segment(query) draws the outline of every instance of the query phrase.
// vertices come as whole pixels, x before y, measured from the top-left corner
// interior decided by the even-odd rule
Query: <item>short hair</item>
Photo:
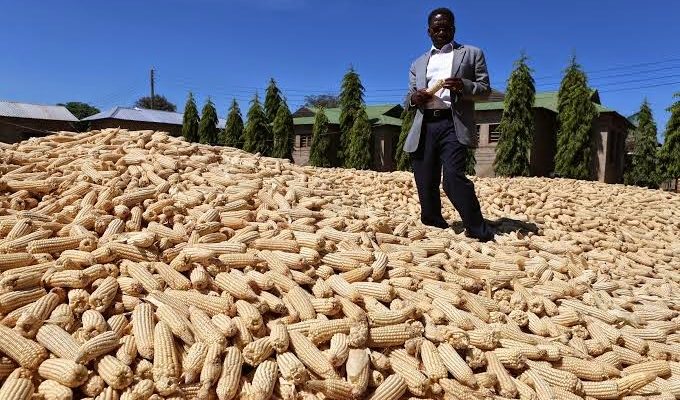
[[[452,24],[455,23],[455,17],[453,13],[449,8],[442,7],[440,8],[435,9],[429,14],[428,19],[428,25],[432,23],[432,21],[436,15],[444,15],[448,17],[452,23]]]

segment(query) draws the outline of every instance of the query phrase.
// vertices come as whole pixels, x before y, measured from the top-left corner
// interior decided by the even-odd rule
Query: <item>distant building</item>
[[[592,148],[594,156],[592,162],[592,179],[608,183],[622,183],[625,163],[627,132],[633,125],[629,120],[617,112],[601,105],[598,92],[593,90],[591,99],[599,113],[593,124],[592,137]],[[537,176],[551,176],[554,171],[554,160],[556,152],[557,116],[558,92],[542,92],[535,95],[534,110],[535,135],[530,157],[531,174]],[[475,117],[480,138],[476,156],[477,161],[476,172],[477,176],[496,176],[493,167],[496,146],[501,134],[498,130],[504,108],[503,100],[493,102],[477,103]]]
[[[395,167],[394,156],[402,125],[401,114],[404,108],[400,105],[388,104],[384,105],[370,105],[365,107],[372,127],[373,139],[373,169],[377,171],[392,171]],[[312,129],[318,109],[310,107],[302,107],[293,114],[295,138],[293,154],[293,159],[296,164],[304,165],[308,164],[311,143]],[[335,155],[339,145],[339,132],[340,108],[329,108],[324,111],[329,121],[329,134],[333,136],[332,145],[332,154]]]
[[[136,108],[115,107],[111,109],[91,116],[83,119],[83,121],[89,121],[91,130],[96,130],[108,128],[119,128],[131,130],[151,130],[168,132],[172,136],[180,136],[183,122],[183,113]],[[224,128],[226,121],[220,118],[218,128]]]
[[[49,105],[41,105],[8,101],[0,101],[0,142],[11,143],[19,142],[35,136],[43,136],[53,132],[74,130],[72,123],[78,122],[77,118],[63,106]]]

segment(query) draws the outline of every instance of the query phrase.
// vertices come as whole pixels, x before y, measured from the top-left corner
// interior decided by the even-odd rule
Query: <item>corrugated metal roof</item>
[[[32,119],[51,120],[77,122],[77,118],[63,106],[51,105],[41,105],[8,101],[0,101],[0,116],[6,117]]]
[[[401,108],[400,105],[388,104],[382,105],[366,105],[366,111],[369,119],[373,125],[386,125],[401,126],[401,119],[389,116],[384,114],[397,107]],[[339,125],[341,109],[339,108],[326,108],[324,112],[328,119],[330,124]],[[298,117],[294,118],[294,125],[313,125],[315,117],[313,116],[309,116],[305,117]],[[307,107],[305,111],[308,110],[315,114],[318,109],[311,107]],[[305,114],[307,113],[301,112],[299,114]]]
[[[555,91],[551,92],[540,92],[535,94],[534,108],[543,108],[552,111],[556,113],[558,104],[558,92]],[[475,109],[479,111],[492,110],[504,110],[504,105],[503,101],[494,102],[475,103]],[[594,101],[593,102],[598,112],[614,112],[614,111]],[[597,95],[597,91],[593,91],[593,96]]]
[[[140,108],[133,108],[115,107],[111,109],[91,116],[82,120],[89,121],[105,119],[116,119],[130,121],[150,122],[177,125],[182,125],[183,121],[183,113],[170,112],[166,111],[144,109]],[[226,121],[225,119],[219,119],[218,128],[224,128]]]

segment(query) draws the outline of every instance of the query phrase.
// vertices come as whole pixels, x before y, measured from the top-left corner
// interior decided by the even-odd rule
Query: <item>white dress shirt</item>
[[[431,55],[427,67],[426,77],[428,89],[434,87],[437,82],[451,77],[453,58],[453,43],[448,43],[440,49],[432,46],[431,51]],[[424,107],[428,109],[445,109],[451,107],[450,89],[442,89],[436,92],[432,99]]]

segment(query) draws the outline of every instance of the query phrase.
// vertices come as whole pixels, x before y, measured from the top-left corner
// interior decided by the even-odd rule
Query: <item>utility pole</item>
[[[154,109],[155,89],[155,75],[154,77],[155,70],[153,66],[150,71],[150,78],[151,98],[151,109]]]

